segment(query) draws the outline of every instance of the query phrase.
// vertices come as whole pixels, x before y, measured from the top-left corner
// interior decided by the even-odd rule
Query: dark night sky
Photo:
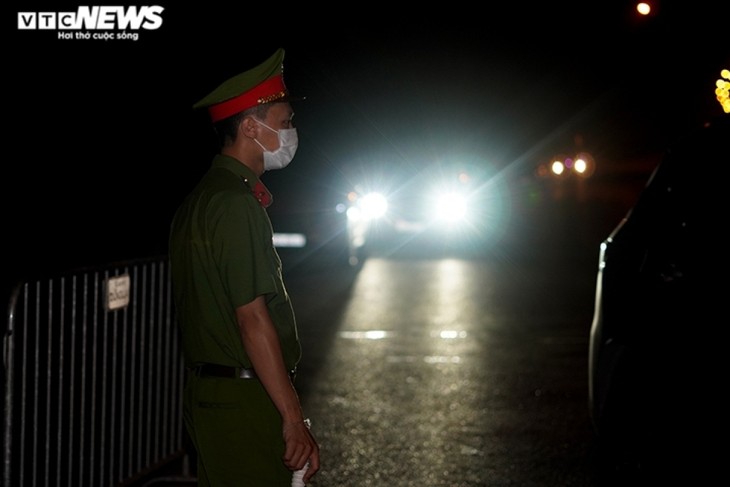
[[[278,47],[286,48],[285,78],[290,90],[308,97],[295,107],[302,148],[288,170],[309,173],[314,166],[347,178],[347,168],[367,169],[374,160],[386,167],[421,164],[425,160],[457,154],[476,154],[493,165],[522,171],[561,147],[575,144],[576,134],[607,164],[620,163],[661,149],[668,140],[720,110],[709,94],[722,66],[728,68],[727,35],[719,47],[721,12],[714,2],[663,2],[656,16],[639,21],[628,1],[582,2],[540,2],[540,6],[482,4],[479,11],[458,2],[448,2],[449,10],[423,8],[399,13],[373,3],[350,4],[335,8],[301,6],[289,11],[273,3],[257,11],[202,2],[195,9],[178,2],[125,3],[165,6],[160,30],[142,32],[138,41],[59,40],[55,31],[18,31],[16,12],[76,10],[73,3],[64,8],[25,1],[22,8],[6,8],[4,29],[12,35],[5,45],[10,54],[6,96],[12,106],[4,139],[13,149],[6,154],[5,193],[12,274],[54,266],[81,265],[163,252],[171,212],[208,163],[211,149],[205,117],[189,107],[224,79],[263,61]],[[676,3],[690,4],[693,11],[687,12]]]

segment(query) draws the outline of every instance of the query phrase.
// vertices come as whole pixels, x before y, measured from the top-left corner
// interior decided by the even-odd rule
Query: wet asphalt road
[[[297,313],[304,352],[297,383],[302,401],[321,446],[322,466],[311,486],[462,486],[608,486],[606,471],[600,468],[587,408],[587,370],[588,338],[592,314],[599,233],[583,233],[584,238],[555,238],[554,226],[545,224],[543,238],[533,233],[529,246],[494,248],[477,257],[464,258],[411,252],[370,258],[357,273],[328,265],[290,274],[288,284]],[[564,230],[575,224],[571,217],[563,220]]]

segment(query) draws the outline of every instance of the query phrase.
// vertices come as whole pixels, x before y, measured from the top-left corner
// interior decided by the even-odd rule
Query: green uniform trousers
[[[292,472],[283,464],[284,444],[282,434],[281,416],[258,379],[200,377],[193,373],[187,379],[184,394],[184,418],[187,429],[198,455],[198,487],[291,487]]]

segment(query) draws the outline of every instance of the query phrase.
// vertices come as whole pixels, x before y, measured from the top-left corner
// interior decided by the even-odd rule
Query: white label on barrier
[[[108,279],[106,289],[107,287],[107,309],[110,311],[125,307],[129,304],[130,288],[130,278],[128,274],[114,277]]]

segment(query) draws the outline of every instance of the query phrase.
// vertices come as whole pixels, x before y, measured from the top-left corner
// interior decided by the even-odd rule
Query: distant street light
[[[637,12],[642,15],[649,15],[651,11],[651,5],[648,3],[644,2],[641,2],[637,3],[636,8]]]

